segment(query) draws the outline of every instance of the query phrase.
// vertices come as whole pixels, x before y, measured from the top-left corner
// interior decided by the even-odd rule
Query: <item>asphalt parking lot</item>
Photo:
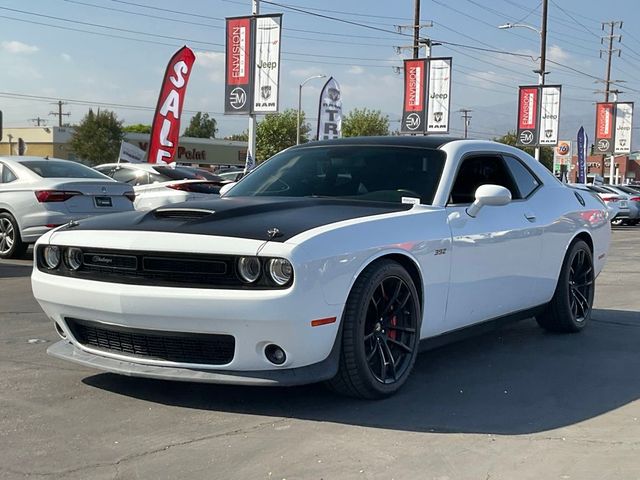
[[[176,383],[128,378],[96,372],[48,357],[44,350],[58,338],[32,296],[29,282],[30,259],[0,262],[0,478],[129,479],[531,479],[640,479],[640,227],[615,228],[608,266],[598,279],[593,323],[580,335],[555,335],[542,332],[532,319],[420,355],[407,386],[394,398],[373,403],[336,397],[319,386],[269,389]]]

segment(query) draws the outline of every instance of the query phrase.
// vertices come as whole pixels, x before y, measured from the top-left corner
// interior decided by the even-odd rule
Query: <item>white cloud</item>
[[[72,57],[68,54],[67,53],[63,53],[62,52],[61,57],[65,62],[70,62],[72,61]]]
[[[199,65],[205,68],[224,68],[224,53],[208,52],[196,52],[196,65]]]
[[[354,65],[355,66],[351,66],[348,70],[348,73],[353,74],[361,74],[364,72],[364,68],[360,66]]]
[[[40,50],[37,46],[29,45],[15,40],[13,41],[4,41],[0,43],[0,48],[5,51],[9,53],[16,54],[31,54]]]
[[[553,61],[557,62],[561,62],[565,61],[569,58],[569,54],[565,51],[558,45],[551,45],[548,49],[548,58]]]

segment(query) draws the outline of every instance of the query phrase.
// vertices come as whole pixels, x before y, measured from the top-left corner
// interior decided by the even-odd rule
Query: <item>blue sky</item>
[[[248,125],[245,117],[222,116],[224,89],[224,17],[250,14],[250,0],[33,0],[0,0],[0,61],[3,73],[0,82],[0,105],[7,126],[31,125],[30,119],[41,115],[54,125],[57,119],[47,114],[55,108],[48,99],[16,99],[13,94],[60,98],[120,105],[111,107],[125,123],[151,123],[152,111],[132,107],[154,108],[166,64],[174,51],[185,42],[198,54],[184,105],[185,110],[211,112],[218,121],[221,136],[241,132]],[[413,0],[323,0],[281,0],[280,3],[390,31],[354,26],[269,5],[262,4],[261,13],[284,12],[281,73],[281,108],[296,107],[298,84],[308,76],[319,74],[334,75],[342,85],[345,111],[358,107],[376,108],[389,115],[394,130],[399,127],[402,94],[402,76],[394,73],[392,66],[401,66],[403,55],[397,55],[393,47],[412,43],[410,37],[392,33],[395,25],[412,23]],[[498,30],[497,25],[519,21],[539,27],[541,11],[539,0],[421,0],[422,22],[433,21],[435,26],[422,30],[431,39],[511,52],[517,55],[505,55],[449,45],[434,46],[433,56],[453,56],[452,110],[472,108],[471,134],[485,139],[515,128],[517,85],[537,83],[536,62],[524,56],[539,57],[539,35],[525,28]],[[593,134],[594,103],[604,97],[593,92],[604,87],[593,78],[604,78],[606,62],[600,58],[600,21],[623,20],[621,56],[613,59],[612,79],[627,81],[620,85],[620,100],[635,101],[640,93],[640,32],[633,28],[640,23],[640,6],[637,0],[549,0],[548,58],[558,64],[547,64],[547,83],[562,84],[561,137],[572,139],[581,123]],[[312,81],[303,88],[303,108],[312,119],[316,116],[318,94],[323,80]],[[66,104],[70,122],[78,122],[88,109],[88,105]],[[458,113],[452,114],[452,133],[459,134],[463,125]],[[635,148],[640,148],[640,130],[635,129]],[[182,16],[164,9],[184,11]],[[183,116],[184,128],[191,114]]]

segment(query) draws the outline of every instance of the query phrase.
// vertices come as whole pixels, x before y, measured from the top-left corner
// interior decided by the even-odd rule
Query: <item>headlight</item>
[[[242,280],[248,283],[252,283],[256,281],[259,277],[261,272],[261,265],[260,260],[256,257],[241,257],[238,261],[238,272]]]
[[[83,258],[83,253],[81,249],[76,247],[70,247],[65,250],[65,261],[68,267],[72,270],[78,270],[82,266]]]
[[[46,267],[50,269],[54,269],[58,267],[60,263],[61,254],[60,253],[60,248],[57,246],[50,246],[45,246],[43,256],[45,263]]]
[[[282,286],[290,281],[293,273],[293,269],[291,264],[288,260],[280,258],[275,258],[268,261],[268,268],[269,274],[271,278],[277,285]]]

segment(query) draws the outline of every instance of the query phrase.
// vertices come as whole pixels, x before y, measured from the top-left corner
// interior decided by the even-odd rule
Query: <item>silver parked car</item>
[[[22,255],[29,244],[34,242],[47,231],[71,221],[101,214],[133,210],[134,195],[131,186],[117,182],[102,174],[84,165],[71,161],[38,157],[24,157],[0,157],[0,258],[10,258]]]

